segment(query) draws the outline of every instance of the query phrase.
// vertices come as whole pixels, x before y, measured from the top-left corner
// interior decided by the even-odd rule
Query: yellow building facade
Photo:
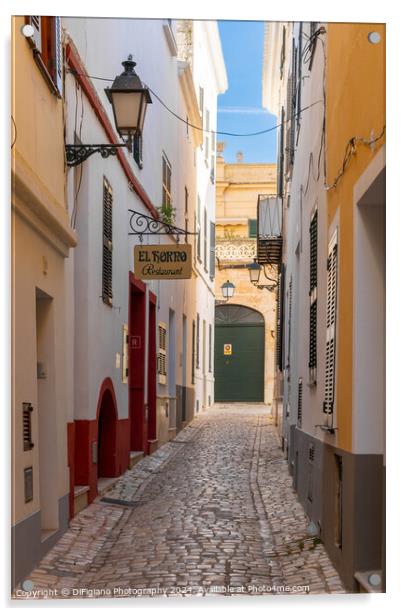
[[[15,17],[12,21],[12,112],[14,132],[12,150],[12,333],[13,473],[12,477],[13,495],[12,524],[13,560],[12,579],[13,585],[22,579],[55,542],[68,526],[70,482],[68,467],[67,422],[72,416],[72,369],[69,346],[73,333],[69,328],[70,324],[67,258],[70,250],[76,243],[76,236],[70,226],[66,208],[65,181],[62,46],[60,18],[33,18]],[[30,28],[24,36],[23,28],[27,24]]]
[[[234,163],[226,163],[224,159],[224,143],[218,143],[216,190],[216,268],[215,293],[218,304],[222,299],[221,286],[228,280],[235,285],[234,295],[226,304],[235,306],[247,307],[263,317],[264,327],[264,352],[263,387],[259,401],[272,405],[274,381],[275,325],[276,307],[275,292],[264,289],[259,289],[251,283],[247,264],[252,263],[256,255],[257,215],[258,195],[276,194],[276,164],[252,163],[243,162],[242,154],[238,152],[238,161]],[[215,399],[219,384],[219,349],[215,348]],[[259,282],[261,284],[269,284],[262,273]]]

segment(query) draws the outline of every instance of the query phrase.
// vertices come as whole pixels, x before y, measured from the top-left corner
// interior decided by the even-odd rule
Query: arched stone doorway
[[[216,305],[215,316],[215,402],[264,402],[264,370],[265,348],[265,325],[263,315],[257,311],[246,306],[233,304]]]
[[[117,408],[113,385],[111,379],[105,379],[102,385],[99,397],[98,410],[98,459],[97,470],[98,477],[114,477],[118,475],[117,462],[116,464],[117,456]]]

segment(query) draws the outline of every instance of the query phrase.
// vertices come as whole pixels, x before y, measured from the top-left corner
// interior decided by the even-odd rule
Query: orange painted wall
[[[326,105],[327,185],[331,185],[342,166],[347,143],[351,137],[370,138],[372,131],[376,138],[381,133],[385,124],[385,24],[328,24],[327,53],[327,101]],[[356,152],[336,188],[328,190],[328,229],[338,211],[339,215],[338,255],[339,253],[337,365],[336,402],[338,431],[337,446],[350,451],[352,444],[353,311],[353,193],[354,185],[384,142],[385,138],[381,138],[372,151],[368,145],[358,144]],[[381,41],[377,44],[371,44],[368,40],[368,34],[373,31],[380,33]]]

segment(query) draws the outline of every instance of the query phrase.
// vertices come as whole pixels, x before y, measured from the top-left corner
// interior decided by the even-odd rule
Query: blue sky
[[[262,108],[262,71],[264,22],[242,21],[218,21],[219,29],[228,79],[228,90],[218,98],[218,131],[241,133],[248,133],[266,129],[276,125],[278,119]],[[236,152],[242,151],[244,155],[244,162],[276,162],[276,130],[264,135],[252,137],[234,137],[223,135],[217,135],[217,140],[225,142],[224,158],[228,162],[236,162]]]

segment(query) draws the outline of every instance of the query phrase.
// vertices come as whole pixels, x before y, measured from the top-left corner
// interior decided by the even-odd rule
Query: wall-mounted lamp
[[[125,143],[111,144],[90,144],[66,145],[66,151],[67,165],[71,167],[80,164],[93,154],[99,152],[103,158],[117,154],[117,148],[126,147],[131,150],[135,134],[142,134],[147,106],[152,100],[148,89],[144,87],[134,69],[136,64],[130,54],[127,60],[122,62],[125,71],[115,78],[111,88],[106,88],[105,92],[112,106],[116,128]]]
[[[224,298],[225,301],[227,301],[233,297],[235,288],[235,285],[228,280],[227,280],[221,287],[222,294]]]
[[[264,284],[259,284],[260,275],[262,270],[262,266],[258,263],[255,257],[253,263],[246,265],[249,271],[250,281],[255,287],[261,290],[266,289],[272,292],[277,286],[277,282],[266,275],[264,270],[264,275],[267,279],[271,281],[271,284],[266,285]]]

